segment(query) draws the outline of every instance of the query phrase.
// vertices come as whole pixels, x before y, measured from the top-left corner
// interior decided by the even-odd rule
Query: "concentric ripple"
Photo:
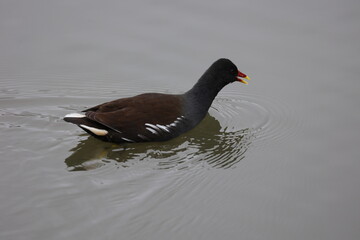
[[[218,119],[227,131],[235,131],[241,129],[247,129],[255,137],[252,141],[254,147],[261,147],[262,145],[285,140],[294,133],[300,121],[299,117],[295,117],[295,112],[282,101],[258,95],[245,93],[234,93],[230,92],[224,97],[218,97],[214,102],[210,110],[211,115]]]

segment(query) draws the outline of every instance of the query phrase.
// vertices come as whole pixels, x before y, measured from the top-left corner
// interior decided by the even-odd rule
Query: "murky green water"
[[[0,239],[6,239],[220,239],[335,239],[360,240],[360,198],[359,105],[360,21],[358,1],[347,0],[277,1],[183,1],[176,3],[161,1],[1,1],[0,6],[0,207]],[[214,102],[208,116],[197,128],[169,142],[115,145],[101,142],[83,133],[81,129],[62,120],[63,116],[109,100],[149,92],[180,93],[189,89],[210,64],[220,57],[227,57],[253,79],[248,86],[235,83],[226,87]]]

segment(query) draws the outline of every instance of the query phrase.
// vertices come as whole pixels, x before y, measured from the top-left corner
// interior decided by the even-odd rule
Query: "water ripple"
[[[77,142],[75,147],[69,149],[70,155],[64,160],[69,171],[98,169],[107,166],[103,171],[111,166],[125,168],[133,166],[155,169],[169,169],[174,168],[178,170],[188,169],[198,165],[213,168],[231,168],[244,159],[248,149],[261,147],[272,142],[282,141],[294,133],[295,126],[299,123],[299,118],[294,117],[294,112],[284,103],[271,98],[250,94],[240,94],[236,92],[225,92],[216,98],[205,119],[194,129],[176,138],[166,142],[144,143],[116,145],[108,143],[104,143],[86,135],[79,135],[82,131],[74,126],[62,122],[62,116],[71,111],[78,111],[107,100],[128,96],[129,92],[133,95],[143,92],[140,88],[130,88],[125,86],[120,93],[110,88],[101,89],[103,97],[91,98],[83,96],[91,96],[91,92],[84,90],[80,97],[74,91],[72,96],[62,97],[62,93],[58,89],[41,92],[40,96],[28,98],[26,94],[21,94],[14,99],[2,99],[0,113],[2,117],[1,127],[7,129],[14,126],[20,127],[26,136],[26,131],[33,133],[37,128],[40,142],[41,134],[52,136],[56,139],[63,139]],[[167,92],[162,89],[152,89],[148,92]]]
[[[285,103],[276,99],[258,95],[245,93],[240,94],[230,92],[224,97],[220,97],[215,100],[209,112],[222,123],[227,131],[232,131],[242,129],[248,129],[254,137],[252,141],[257,147],[274,142],[283,141],[294,134],[297,127],[301,122],[301,118],[297,116],[293,110]]]

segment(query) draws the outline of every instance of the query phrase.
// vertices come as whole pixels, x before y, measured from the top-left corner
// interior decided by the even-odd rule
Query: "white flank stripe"
[[[84,125],[79,125],[82,127],[90,131],[96,135],[100,136],[104,136],[109,133],[108,132],[108,131],[102,129],[98,129],[93,127],[91,127]]]
[[[75,113],[71,113],[66,115],[65,114],[64,118],[82,118],[87,117],[83,114]]]
[[[155,125],[163,130],[166,130],[164,131],[170,132],[167,128],[166,126],[158,124]]]
[[[147,126],[152,128],[156,130],[160,130],[159,127],[158,127],[155,125],[147,123],[145,123],[145,126]]]
[[[148,138],[143,135],[139,134],[138,133],[138,137],[139,137],[145,140],[150,140]]]
[[[151,128],[147,127],[146,128],[146,129],[154,134],[158,134],[159,133],[155,130]]]
[[[133,142],[135,141],[122,137],[120,137],[124,140],[129,142]]]

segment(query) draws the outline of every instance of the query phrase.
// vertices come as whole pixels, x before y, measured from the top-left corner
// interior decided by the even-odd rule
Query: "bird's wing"
[[[180,115],[182,114],[181,103],[182,99],[178,95],[156,94],[143,94],[136,97],[121,99],[99,105],[89,109],[86,112],[86,117],[111,129],[118,133],[121,137],[135,142],[140,141],[162,140],[166,140],[178,135],[180,126],[185,123],[185,119]]]

